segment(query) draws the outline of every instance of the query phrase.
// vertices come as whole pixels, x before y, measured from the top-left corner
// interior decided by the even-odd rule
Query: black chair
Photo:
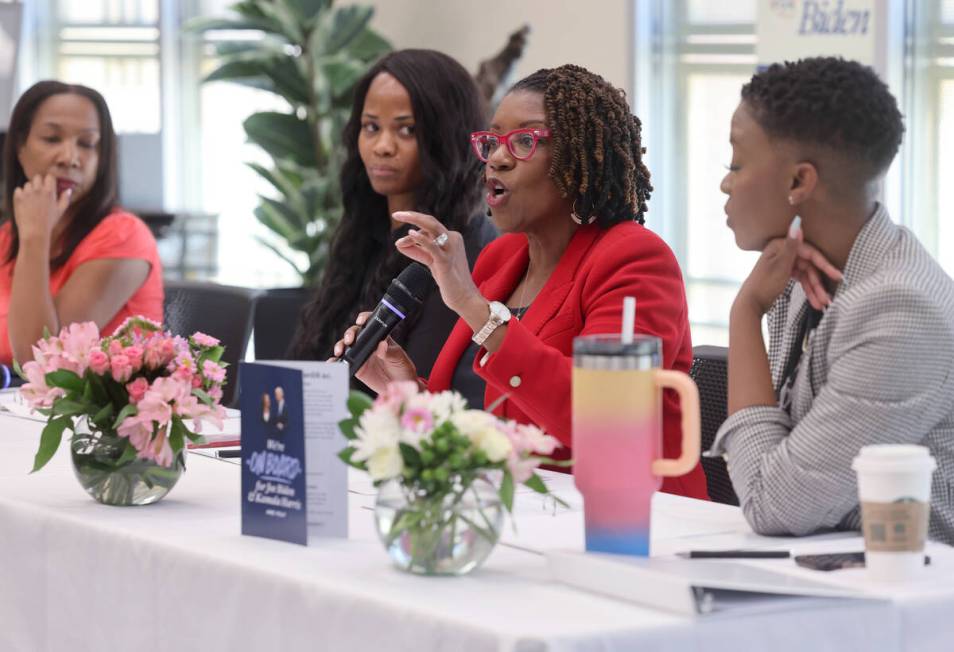
[[[693,348],[693,362],[689,373],[697,385],[700,397],[701,425],[701,442],[703,452],[711,447],[718,429],[727,418],[727,348],[715,346],[698,346]],[[706,476],[708,493],[713,501],[733,505],[739,504],[728,474],[726,463],[723,459],[703,457],[701,461]]]
[[[201,282],[177,281],[165,281],[164,323],[176,335],[189,336],[197,330],[219,339],[226,349],[222,359],[227,364],[227,381],[224,387],[222,405],[232,406],[237,396],[239,362],[244,359],[251,331],[257,291],[252,289]]]
[[[259,360],[278,360],[289,359],[288,351],[299,322],[299,313],[309,294],[309,288],[277,288],[264,291],[257,298],[254,319],[253,337],[255,358]]]

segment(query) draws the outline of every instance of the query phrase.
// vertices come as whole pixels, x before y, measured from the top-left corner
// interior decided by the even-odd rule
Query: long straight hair
[[[358,312],[373,308],[390,283],[411,261],[394,249],[393,241],[407,232],[407,225],[392,234],[386,197],[374,192],[359,153],[358,142],[365,99],[372,81],[381,73],[389,73],[405,88],[411,100],[423,183],[415,192],[415,210],[433,215],[451,230],[462,231],[476,210],[481,194],[482,165],[470,148],[468,133],[485,128],[487,117],[486,106],[472,77],[458,62],[446,55],[432,50],[410,49],[389,53],[368,70],[356,86],[352,111],[341,137],[347,154],[340,176],[344,213],[333,237],[328,265],[316,292],[301,313],[301,321],[290,352],[295,358],[324,359],[330,356],[334,344],[345,328],[352,324]],[[393,335],[399,342],[412,324],[407,323]]]
[[[12,112],[2,157],[4,194],[0,224],[9,220],[11,229],[10,247],[5,256],[5,264],[15,261],[19,250],[19,236],[13,209],[13,192],[28,181],[19,159],[19,151],[26,142],[37,110],[42,103],[52,96],[62,94],[75,94],[89,99],[97,110],[99,122],[98,167],[95,180],[89,191],[67,210],[72,215],[63,233],[62,245],[49,265],[54,270],[64,265],[80,242],[111,212],[116,203],[118,178],[116,154],[116,137],[107,104],[100,93],[86,86],[48,80],[36,83],[19,98]]]

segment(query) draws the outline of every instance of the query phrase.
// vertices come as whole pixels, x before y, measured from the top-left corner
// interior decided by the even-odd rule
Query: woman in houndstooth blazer
[[[859,529],[860,523],[856,478],[850,464],[863,445],[889,443],[921,444],[928,447],[939,465],[933,477],[929,532],[932,537],[954,545],[954,283],[908,230],[894,224],[877,198],[881,181],[899,147],[904,128],[895,100],[871,68],[837,58],[813,58],[769,67],[746,84],[731,124],[732,164],[722,184],[729,224],[740,248],[763,251],[730,311],[729,418],[722,426],[710,453],[726,455],[732,480],[748,522],[759,533],[803,535],[826,529]],[[760,321],[767,314],[771,345],[766,353]]]

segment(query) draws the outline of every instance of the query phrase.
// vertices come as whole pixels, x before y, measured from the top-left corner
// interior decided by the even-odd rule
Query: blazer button
[[[515,375],[510,378],[509,383],[512,388],[518,388],[521,384],[522,380],[519,376]]]

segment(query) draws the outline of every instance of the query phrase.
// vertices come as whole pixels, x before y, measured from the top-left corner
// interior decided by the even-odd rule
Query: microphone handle
[[[373,353],[377,347],[404,318],[403,314],[386,301],[382,301],[377,307],[358,335],[353,345],[346,349],[342,357],[349,365],[349,374],[352,378]]]

